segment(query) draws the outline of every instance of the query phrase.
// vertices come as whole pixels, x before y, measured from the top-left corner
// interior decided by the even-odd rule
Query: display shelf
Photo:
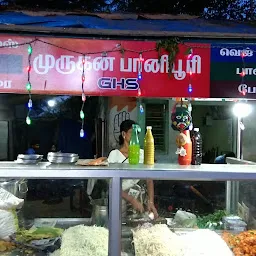
[[[205,181],[230,180],[250,180],[256,178],[256,165],[235,165],[207,164],[199,166],[183,166],[168,164],[156,164],[153,166],[148,166],[142,165],[131,166],[128,164],[110,164],[109,166],[99,167],[94,167],[71,165],[41,163],[37,165],[23,165],[13,164],[13,162],[2,162],[0,165],[0,178],[14,178],[47,179],[64,179],[103,178],[136,178],[143,179],[147,178],[163,180],[165,179],[178,180],[201,180]]]

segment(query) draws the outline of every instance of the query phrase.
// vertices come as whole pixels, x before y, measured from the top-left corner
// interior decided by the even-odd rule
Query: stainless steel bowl
[[[79,158],[78,156],[76,157],[49,157],[48,155],[47,160],[52,163],[64,164],[68,164],[75,163],[77,162]]]
[[[33,160],[32,158],[32,160],[30,159],[26,160],[28,159],[17,159],[15,162],[15,163],[20,164],[30,165],[31,164],[37,164],[42,160],[40,159]]]
[[[28,160],[33,160],[42,159],[43,157],[43,155],[33,154],[29,155],[25,154],[19,154],[17,158],[17,159]]]
[[[62,157],[66,158],[79,157],[78,154],[72,153],[66,153],[56,152],[58,153],[53,152],[49,152],[48,155],[48,157],[55,157],[53,158],[58,157]]]

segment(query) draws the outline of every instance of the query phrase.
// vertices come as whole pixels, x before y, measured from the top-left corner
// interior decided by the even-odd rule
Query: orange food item
[[[15,245],[13,243],[5,241],[0,241],[0,252],[5,252],[13,250],[15,247]]]
[[[256,230],[250,230],[241,233],[237,235],[234,235],[230,233],[226,232],[223,233],[222,237],[229,246],[232,249],[235,256],[256,256]]]
[[[102,164],[107,158],[105,157],[101,157],[96,159],[95,159],[88,162],[84,161],[86,162],[81,161],[80,160],[79,165],[92,166],[97,166]]]

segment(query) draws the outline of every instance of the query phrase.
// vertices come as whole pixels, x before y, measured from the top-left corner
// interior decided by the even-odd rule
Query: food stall
[[[175,138],[178,132],[169,132],[177,121],[173,115],[172,106],[168,105],[168,113],[166,125],[168,130],[168,139],[162,135],[162,139],[168,147],[167,163],[157,163],[151,167],[140,164],[133,166],[126,164],[104,164],[104,166],[81,166],[77,164],[79,156],[70,152],[62,153],[48,153],[47,161],[42,162],[42,156],[32,159],[26,155],[20,155],[15,162],[0,162],[0,178],[7,187],[1,187],[10,193],[2,192],[11,201],[2,200],[3,214],[0,223],[12,229],[6,229],[6,237],[2,234],[0,245],[1,250],[7,253],[41,255],[71,255],[75,249],[77,254],[104,256],[136,255],[136,256],[152,254],[161,249],[162,255],[172,255],[179,256],[190,255],[184,251],[192,249],[192,245],[186,247],[189,239],[201,241],[202,236],[215,239],[212,247],[199,252],[193,247],[194,255],[210,255],[211,250],[217,255],[232,255],[231,248],[236,255],[236,250],[243,250],[240,244],[234,244],[230,236],[248,229],[251,233],[242,233],[243,239],[250,235],[255,243],[255,233],[249,229],[254,228],[254,216],[249,220],[246,210],[249,205],[237,196],[240,189],[238,181],[255,183],[256,164],[217,165],[205,164],[192,166],[179,160],[180,165],[170,163],[168,156],[174,155],[175,162],[185,156],[182,141],[184,134],[178,140],[178,158],[175,154],[176,147]],[[87,96],[122,97],[120,105],[129,97],[136,99],[133,110],[137,115],[137,121],[145,131],[145,112],[143,100],[153,98],[173,98],[175,103],[187,103],[187,110],[182,113],[191,119],[191,102],[205,98],[217,98],[221,101],[231,101],[235,98],[244,103],[249,98],[254,100],[255,88],[251,79],[245,85],[245,77],[254,74],[253,70],[245,68],[245,61],[250,62],[254,53],[253,46],[246,46],[233,43],[218,43],[208,40],[178,40],[174,37],[161,40],[132,40],[101,38],[87,38],[64,36],[58,37],[42,34],[38,36],[5,34],[0,36],[0,49],[5,51],[0,60],[4,63],[1,67],[0,93],[26,94],[26,112],[23,120],[29,127],[33,127],[33,111],[35,94],[58,95],[79,95],[81,106],[79,110],[80,126],[76,136],[82,140],[85,136],[85,118],[84,108]],[[227,213],[219,212],[210,217],[197,216],[192,212],[186,212],[175,208],[175,216],[164,216],[155,222],[147,217],[136,223],[121,218],[121,188],[123,179],[151,179],[155,180],[227,182],[226,201]],[[103,203],[95,206],[92,218],[51,218],[48,213],[47,218],[26,218],[23,212],[22,204],[26,204],[27,180],[50,180],[76,180],[81,193],[85,190],[84,179],[108,179],[108,195],[102,197]],[[116,107],[112,114],[113,120],[110,133],[115,137],[120,135],[120,130],[115,129],[122,121],[130,118],[130,112]],[[247,185],[242,189],[255,207],[253,193],[246,193]],[[219,71],[219,67],[228,69],[223,78]],[[214,233],[204,233],[205,228],[214,229]],[[243,120],[238,119],[238,134]],[[186,132],[188,137],[191,121],[189,121]],[[250,248],[247,255],[255,255],[254,251]],[[241,136],[238,140],[236,147],[240,148]],[[181,221],[180,225],[176,225],[178,216]],[[215,234],[222,235],[227,243]],[[202,199],[208,202],[204,196],[199,194]],[[187,240],[177,238],[184,236]],[[173,247],[166,248],[163,244]],[[14,225],[8,225],[7,220]],[[181,216],[176,215],[180,210]],[[82,237],[84,241],[78,239]]]
[[[26,179],[73,179],[96,178],[105,178],[110,180],[109,191],[109,221],[108,225],[109,233],[109,255],[114,256],[119,256],[122,249],[122,243],[127,246],[127,240],[131,239],[131,232],[127,231],[127,227],[122,224],[120,208],[121,206],[121,180],[128,178],[139,178],[143,179],[148,178],[166,180],[166,179],[177,180],[225,181],[229,180],[234,181],[240,181],[255,180],[255,165],[244,165],[241,172],[241,165],[213,165],[189,166],[185,167],[183,166],[163,164],[157,164],[153,167],[149,168],[142,165],[134,167],[126,165],[111,165],[107,167],[82,167],[66,165],[59,166],[46,163],[42,163],[36,166],[26,166],[26,168],[9,163],[1,163],[0,168],[0,174],[1,178]],[[84,220],[80,220],[80,223],[73,220],[72,226],[78,223],[90,224]],[[64,220],[59,219],[60,223]],[[58,220],[56,225],[58,227]],[[127,253],[132,253],[128,251]]]

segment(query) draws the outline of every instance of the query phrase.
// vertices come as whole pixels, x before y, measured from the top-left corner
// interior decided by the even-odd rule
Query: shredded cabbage
[[[138,256],[183,256],[183,244],[180,237],[175,234],[165,225],[161,224],[158,224],[151,227],[146,227],[148,228],[143,227],[137,230],[133,231],[133,235],[135,250],[135,255]]]
[[[62,242],[60,252],[60,256],[85,256],[83,255],[90,256],[108,256],[108,230],[102,227],[90,226],[79,225],[66,229],[62,236]]]

